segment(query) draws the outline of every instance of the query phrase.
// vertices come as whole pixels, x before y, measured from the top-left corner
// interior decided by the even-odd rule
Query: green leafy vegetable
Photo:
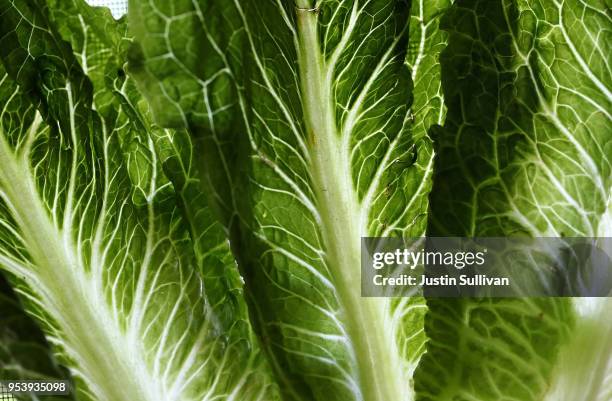
[[[572,2],[505,0],[129,0],[129,17],[116,21],[107,9],[89,7],[84,0],[0,0],[0,266],[14,289],[0,294],[0,322],[15,327],[0,330],[0,373],[14,378],[65,377],[65,366],[77,388],[76,399],[111,401],[444,401],[449,400],[606,401],[612,397],[612,326],[608,318],[610,299],[480,299],[368,298],[360,296],[361,237],[482,236],[609,236],[612,232],[612,141],[610,47],[611,15],[603,0]],[[47,339],[21,334],[36,322]]]
[[[441,56],[444,93],[448,111],[443,129],[436,131],[437,153],[430,224],[430,235],[489,236],[605,236],[610,229],[612,123],[609,112],[612,102],[610,97],[609,38],[610,17],[603,4],[542,1],[460,1],[444,16],[442,25],[449,33],[448,45]],[[597,400],[609,398],[612,388],[610,383],[612,339],[612,327],[607,316],[612,305],[608,299],[526,299],[522,300],[428,300],[427,332],[430,342],[416,378],[422,399],[439,401],[460,399]]]
[[[137,109],[124,75],[113,69],[104,72],[108,87],[104,88],[100,65],[90,64],[95,56],[86,45],[90,33],[105,32],[103,14],[89,20],[93,28],[84,30],[72,49],[60,36],[49,16],[61,13],[61,9],[48,10],[41,1],[14,2],[0,2],[2,19],[2,58],[7,72],[2,71],[2,135],[0,139],[0,184],[2,199],[2,266],[10,273],[29,310],[43,324],[48,338],[79,384],[79,398],[98,400],[200,400],[209,396],[246,400],[273,399],[275,392],[244,316],[240,293],[203,296],[201,269],[231,276],[235,266],[221,227],[203,214],[198,220],[207,254],[196,254],[177,201],[189,185],[175,190],[161,170],[151,131],[141,110]],[[99,45],[111,46],[113,37],[98,34]],[[63,2],[61,6],[78,12],[85,4]],[[83,67],[97,68],[91,81],[83,72]],[[73,49],[82,52],[81,61],[72,55]],[[60,30],[73,21],[64,18]],[[92,80],[97,91],[94,101]],[[84,7],[83,20],[90,10]]]
[[[443,133],[439,136],[438,179],[432,202],[434,228],[437,234],[561,236],[605,236],[610,228],[612,169],[610,157],[612,143],[610,110],[612,102],[609,86],[611,75],[608,59],[610,17],[603,6],[570,3],[510,1],[497,2],[472,1],[459,3],[445,17],[445,25],[451,33],[449,44],[442,56],[445,94],[449,111]]]
[[[135,0],[130,4],[131,26],[139,44],[132,53],[131,69],[154,108],[157,121],[167,127],[188,128],[197,142],[197,155],[216,204],[232,235],[258,327],[288,398],[329,400],[411,400],[411,375],[423,350],[422,299],[399,300],[360,298],[360,236],[422,236],[425,229],[433,156],[426,132],[431,119],[421,117],[418,127],[413,121],[411,71],[404,66],[408,44],[409,6],[404,2],[273,2],[179,1],[167,5]],[[424,51],[440,42],[434,25],[423,29],[423,44],[410,54],[415,63],[422,63],[423,78],[419,79],[419,114],[442,113],[441,104],[425,106],[430,92],[423,86],[429,69],[435,69],[435,55]],[[444,8],[413,4],[424,13],[437,14]]]

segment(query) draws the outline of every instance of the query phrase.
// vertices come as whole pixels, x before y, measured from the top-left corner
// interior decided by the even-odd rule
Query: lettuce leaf
[[[27,310],[41,324],[60,361],[69,368],[76,380],[79,399],[106,400],[198,400],[209,398],[252,400],[274,400],[276,392],[244,314],[245,306],[239,287],[232,293],[206,288],[206,275],[238,276],[222,226],[198,211],[201,239],[195,247],[181,209],[177,206],[190,184],[176,189],[164,175],[153,138],[172,135],[150,125],[147,110],[120,69],[95,54],[97,48],[109,54],[119,48],[124,38],[110,30],[115,21],[79,2],[46,3],[34,1],[0,1],[2,64],[1,72],[2,128],[0,139],[0,213],[0,264],[9,274]],[[74,19],[56,17],[69,12]],[[72,22],[81,20],[82,31]],[[72,48],[61,36],[70,37]]]
[[[422,45],[410,60],[422,62],[422,70],[409,63],[418,79],[419,110],[411,111],[413,91],[408,59],[410,6],[404,1],[298,1],[294,2],[178,1],[167,3],[130,1],[130,24],[137,41],[130,55],[130,69],[153,108],[156,121],[163,126],[189,130],[196,144],[196,156],[211,198],[231,234],[232,245],[246,282],[253,317],[287,398],[301,400],[412,400],[411,376],[423,351],[423,299],[368,299],[359,297],[360,236],[422,236],[425,231],[433,161],[431,141],[426,136],[431,114],[441,115],[441,104],[425,106],[430,92],[424,87],[430,69],[435,69],[435,55],[424,57],[425,49],[442,47],[435,24],[425,28]],[[444,3],[432,8],[422,3],[430,14],[440,13]]]
[[[430,235],[486,236],[581,237],[605,237],[610,229],[610,201],[612,195],[611,154],[612,134],[609,55],[609,11],[602,2],[506,1],[474,1],[458,1],[442,19],[442,26],[449,34],[448,44],[441,57],[444,97],[449,111],[443,128],[436,130],[437,160],[431,202]],[[597,400],[609,398],[612,339],[608,315],[612,305],[608,299],[561,299],[469,300],[428,300],[426,331],[430,342],[415,378],[422,400],[518,399],[523,400]]]

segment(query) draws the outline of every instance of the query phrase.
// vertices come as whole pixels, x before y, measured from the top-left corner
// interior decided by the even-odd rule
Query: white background
[[[90,5],[97,6],[105,6],[110,8],[112,13],[115,18],[119,18],[127,12],[127,0],[86,0]]]

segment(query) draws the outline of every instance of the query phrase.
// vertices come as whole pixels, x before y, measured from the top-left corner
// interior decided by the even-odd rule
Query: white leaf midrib
[[[306,123],[313,181],[321,218],[321,228],[326,247],[326,260],[337,288],[338,297],[346,312],[345,322],[353,348],[361,394],[356,394],[356,398],[366,401],[411,400],[414,396],[403,372],[401,359],[393,333],[388,299],[362,298],[360,292],[360,242],[362,233],[361,222],[361,207],[352,183],[350,163],[350,152],[337,128],[331,86],[326,78],[329,74],[319,46],[317,13],[297,10],[298,48],[303,107]]]

